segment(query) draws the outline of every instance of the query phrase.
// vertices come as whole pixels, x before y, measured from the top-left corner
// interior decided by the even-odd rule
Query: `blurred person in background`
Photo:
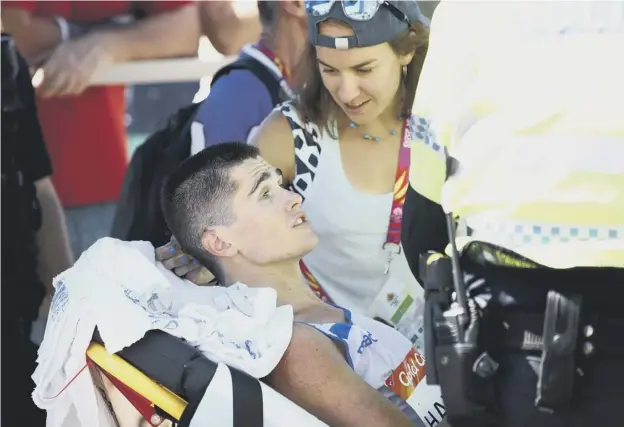
[[[8,385],[2,392],[1,425],[6,426],[45,426],[45,412],[36,407],[30,397],[34,387],[31,377],[36,365],[37,347],[30,341],[32,321],[36,319],[39,311],[45,311],[45,294],[52,295],[52,278],[71,266],[72,260],[62,208],[50,178],[52,169],[38,120],[34,93],[27,64],[17,51],[12,39],[3,33],[2,38],[2,214],[1,282],[2,290],[2,362],[3,384]]]
[[[55,171],[53,181],[66,212],[72,248],[77,256],[97,239],[109,233],[114,212],[114,204],[118,197],[128,158],[125,125],[124,86],[107,86],[89,87],[90,77],[115,63],[134,60],[196,55],[200,30],[196,4],[189,1],[149,1],[141,2],[119,1],[4,1],[2,7],[2,19],[5,30],[13,36],[18,47],[31,66],[40,68],[42,78],[37,87],[37,103],[42,128]]]
[[[258,16],[258,10],[253,1],[245,0],[215,0],[211,1],[198,1],[199,16],[202,34],[208,37],[213,47],[220,53],[224,55],[235,55],[246,44],[255,42],[263,30],[263,26]]]
[[[262,33],[258,42],[244,46],[239,56],[241,66],[232,69],[228,65],[214,76],[209,96],[202,102],[194,120],[203,126],[204,146],[209,146],[223,142],[248,140],[253,129],[257,128],[279,102],[288,100],[292,98],[291,86],[294,78],[292,70],[296,67],[306,47],[307,33],[305,8],[302,1],[260,1],[256,3],[262,25]],[[250,60],[266,71],[256,74],[253,69],[244,67]],[[267,75],[263,82],[263,74]]]

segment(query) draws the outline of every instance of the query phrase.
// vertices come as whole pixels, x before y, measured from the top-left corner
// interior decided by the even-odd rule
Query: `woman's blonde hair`
[[[315,47],[310,42],[298,67],[298,80],[297,91],[298,95],[297,106],[303,120],[312,122],[318,125],[321,130],[332,134],[330,123],[336,116],[339,108],[325,87],[318,67]],[[399,90],[404,90],[403,102],[398,113],[402,117],[409,117],[412,107],[420,75],[428,48],[429,30],[419,21],[403,33],[388,42],[390,46],[397,55],[407,55],[413,52],[414,56],[407,66],[407,71],[404,77],[404,82]],[[343,25],[348,25],[339,21]]]

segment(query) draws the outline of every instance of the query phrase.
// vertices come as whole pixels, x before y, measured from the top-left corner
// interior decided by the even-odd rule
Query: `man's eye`
[[[261,193],[260,198],[262,200],[266,199],[270,197],[270,192],[267,188],[267,190],[263,190]]]
[[[372,69],[370,68],[361,68],[356,70],[360,74],[368,74],[372,72]]]
[[[328,74],[332,74],[336,71],[335,70],[328,68],[323,68],[322,71],[323,73]]]

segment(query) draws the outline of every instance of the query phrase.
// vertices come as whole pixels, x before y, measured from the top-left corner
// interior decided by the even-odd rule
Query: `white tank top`
[[[378,195],[362,193],[354,188],[345,175],[338,141],[325,132],[321,134],[319,127],[312,123],[303,123],[292,103],[288,102],[277,107],[288,120],[292,130],[295,147],[296,175],[292,186],[304,199],[303,208],[312,227],[319,237],[319,243],[315,249],[304,257],[303,261],[336,305],[346,307],[357,313],[364,314],[388,280],[411,281],[419,288],[402,252],[393,259],[388,275],[384,274],[387,262],[387,253],[382,247],[386,239],[392,200],[392,193]]]

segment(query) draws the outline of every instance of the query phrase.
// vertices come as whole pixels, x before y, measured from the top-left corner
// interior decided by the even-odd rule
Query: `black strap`
[[[147,332],[143,338],[131,345],[123,349],[116,354],[150,378],[186,400],[190,402],[201,400],[208,386],[215,375],[218,365],[204,356],[200,351],[181,339],[160,330],[152,330]],[[104,344],[97,328],[93,340],[98,343]]]
[[[580,331],[579,345],[583,348],[587,343],[591,343],[591,348],[596,356],[624,356],[624,342],[614,338],[619,336],[624,328],[624,317],[606,317],[598,313],[585,313]],[[506,311],[501,314],[501,321],[505,326],[501,341],[503,347],[525,351],[541,351],[543,347],[543,335],[544,313],[530,313],[511,311]],[[587,327],[591,327],[591,336],[583,335]]]
[[[230,368],[233,387],[233,427],[263,427],[263,399],[260,381],[236,369]]]
[[[227,367],[232,379],[233,417],[232,427],[263,427],[263,399],[261,385],[260,381],[239,370],[229,367]],[[191,425],[191,422],[201,402],[205,397],[206,386],[200,395],[198,394],[188,400],[188,404],[179,420],[179,427],[187,427]]]
[[[218,71],[214,75],[211,83],[211,87],[221,77],[230,73],[231,71],[244,69],[253,73],[263,84],[267,89],[271,97],[272,103],[275,106],[288,99],[287,96],[282,92],[277,76],[268,69],[261,63],[252,57],[242,56],[239,59],[223,67]]]

